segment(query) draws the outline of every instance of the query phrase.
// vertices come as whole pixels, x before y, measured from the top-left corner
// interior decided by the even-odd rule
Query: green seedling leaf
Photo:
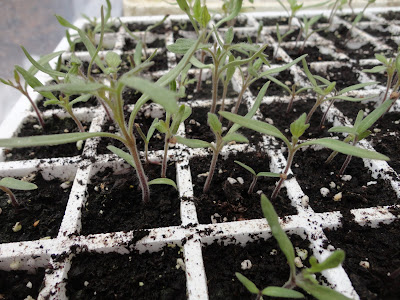
[[[388,100],[384,102],[377,108],[369,114],[361,121],[357,131],[361,133],[365,131],[371,127],[391,106],[393,104],[393,100]]]
[[[142,43],[143,42],[139,41],[138,42],[136,45],[133,59],[136,66],[140,65],[142,61]]]
[[[242,4],[243,0],[232,0],[234,1],[234,5],[231,14],[219,21],[215,26],[217,28],[218,28],[223,24],[233,19],[240,13],[242,6]]]
[[[292,90],[285,84],[274,77],[269,75],[264,76],[269,80],[273,82],[284,89],[290,94],[292,94]]]
[[[107,88],[108,87],[100,83],[94,82],[88,82],[81,80],[78,81],[74,81],[73,83],[62,83],[53,85],[37,87],[35,90],[39,92],[46,92],[59,91],[64,93],[70,95],[85,93],[93,93],[98,90],[103,88]]]
[[[208,113],[208,123],[214,133],[218,133],[221,134],[222,132],[222,125],[217,116],[218,115],[216,115],[212,113]]]
[[[173,186],[177,191],[177,186],[175,182],[173,180],[166,178],[158,178],[153,180],[152,180],[147,183],[150,185],[159,185],[161,184]]]
[[[19,190],[33,190],[38,188],[37,185],[36,185],[32,183],[20,180],[10,177],[5,177],[0,180],[0,186],[6,187],[10,189]]]
[[[219,112],[219,114],[230,121],[231,121],[239,125],[244,127],[249,128],[258,132],[266,134],[282,139],[285,143],[290,144],[286,137],[274,126],[257,120],[249,119],[229,112],[223,111],[225,112]]]
[[[4,139],[0,139],[0,147],[13,148],[34,147],[39,146],[52,145],[56,145],[76,142],[82,140],[99,136],[102,137],[109,137],[123,141],[121,137],[115,134],[103,132],[79,132],[75,133],[57,134],[49,135],[37,136],[14,138]]]
[[[231,44],[233,40],[234,36],[233,29],[233,27],[230,27],[226,32],[224,38],[225,44]]]
[[[203,28],[206,28],[211,18],[211,17],[208,11],[207,6],[204,5],[201,9],[201,20],[200,24],[201,24]]]
[[[146,138],[147,141],[149,141],[153,135],[155,130],[156,130],[157,124],[159,120],[157,119],[159,118],[155,118],[152,123],[148,131]]]
[[[171,52],[175,53],[176,54],[184,54],[188,52],[191,47],[195,44],[196,44],[197,40],[185,38],[178,38],[175,42],[174,44],[168,45],[167,44],[167,49]],[[209,48],[213,45],[209,44],[199,44],[198,48]]]
[[[260,172],[255,176],[260,177],[273,177],[278,178],[282,175],[281,174],[272,172]]]
[[[181,105],[179,108],[178,112],[174,115],[172,124],[171,125],[171,130],[172,134],[176,134],[177,131],[182,121],[183,115],[185,111],[185,105]]]
[[[214,65],[212,64],[205,64],[201,62],[195,57],[193,57],[195,56],[191,57],[190,62],[192,65],[200,69],[213,69],[214,67]]]
[[[249,143],[249,140],[245,137],[242,135],[238,133],[229,133],[223,137],[222,140],[227,143],[233,141],[241,143]]]
[[[233,161],[248,171],[255,176],[256,176],[256,174],[254,170],[249,166],[248,166],[245,164],[239,161],[235,161],[237,160]]]
[[[341,141],[335,140],[328,138],[323,138],[314,140],[302,143],[300,146],[313,145],[320,145],[341,153],[354,156],[368,159],[372,159],[389,161],[390,158],[380,153],[353,146]]]
[[[22,76],[28,85],[35,89],[38,87],[42,87],[43,85],[37,78],[28,71],[19,66],[15,66],[15,70],[19,72]],[[58,99],[50,92],[40,92],[41,95],[49,99],[56,100]]]
[[[298,63],[300,60],[304,59],[307,55],[308,54],[304,54],[291,62],[281,67],[273,68],[261,73],[259,76],[259,77],[263,77],[267,75],[270,75],[274,74],[279,73],[289,68],[293,65]]]
[[[49,105],[58,105],[62,103],[62,102],[56,99],[52,99],[54,100],[47,100],[42,104],[46,107]]]
[[[277,241],[281,250],[285,255],[290,268],[291,272],[296,269],[294,262],[295,256],[294,249],[292,244],[290,240],[279,224],[279,220],[274,208],[272,204],[266,196],[263,193],[261,196],[261,203],[262,209],[264,216],[267,220],[270,227],[271,227],[271,231],[274,237]]]
[[[156,129],[160,132],[165,134],[168,130],[168,126],[165,121],[161,120],[156,124]]]
[[[379,84],[379,82],[366,82],[368,83],[363,83],[352,85],[348,87],[341,90],[339,94],[343,94],[351,91],[356,90],[363,88],[367,86],[376,85],[374,84]]]
[[[389,62],[385,56],[381,54],[375,54],[375,58],[379,61],[386,66],[389,65]]]
[[[195,0],[193,7],[193,16],[200,24],[201,22],[201,4],[200,0]]]
[[[59,77],[63,77],[67,75],[66,74],[61,72],[46,68],[33,59],[32,57],[22,45],[21,47],[24,53],[28,59],[32,64],[35,67],[39,70],[51,76]]]
[[[356,128],[352,127],[344,126],[336,126],[329,129],[328,132],[345,133],[353,134],[357,134]]]
[[[237,272],[235,274],[238,279],[249,291],[250,292],[254,294],[258,294],[259,292],[259,290],[254,283],[247,278],[243,275]]]
[[[362,72],[369,73],[375,73],[382,72],[386,70],[386,66],[376,66],[370,69],[363,69]]]
[[[318,85],[314,77],[309,70],[307,63],[305,59],[302,59],[303,69],[307,77],[311,83],[314,87],[318,86]]]
[[[300,299],[304,298],[304,295],[301,293],[293,290],[280,287],[277,287],[271,286],[262,290],[262,294],[267,296],[274,297],[278,297],[296,299]]]
[[[323,262],[319,263],[313,263],[310,268],[306,269],[307,273],[319,273],[325,270],[338,267],[344,260],[345,258],[345,252],[342,250],[336,250],[326,259]],[[312,260],[310,258],[310,264]]]
[[[133,157],[132,156],[132,155],[114,146],[110,145],[106,148],[118,156],[123,159],[128,163],[134,168],[136,169]]]
[[[176,0],[176,1],[181,9],[182,10],[186,13],[189,14],[190,12],[190,8],[186,0]]]
[[[175,113],[178,109],[176,98],[177,98],[177,94],[160,85],[141,78],[132,76],[128,78],[121,78],[120,81],[127,86],[134,89],[138,90],[144,94],[146,94],[155,102],[161,105],[167,112],[171,113]]]
[[[303,113],[299,118],[292,123],[290,125],[290,131],[293,137],[298,138],[303,135],[305,131],[310,125],[305,123],[306,119],[306,113]]]
[[[71,107],[77,103],[82,102],[86,102],[90,99],[92,95],[88,94],[84,95],[82,95],[78,97],[69,103],[69,104]]]
[[[57,52],[52,53],[42,56],[37,62],[38,64],[43,65],[47,63],[56,57],[57,57],[64,53],[64,51],[59,51]],[[35,66],[31,66],[28,70],[28,71],[31,75],[35,75],[38,71],[38,70]]]
[[[105,60],[108,66],[114,68],[118,68],[120,65],[122,61],[120,57],[117,53],[113,52],[107,52],[106,57],[105,55]]]
[[[207,148],[212,147],[212,144],[201,140],[195,139],[188,139],[178,136],[174,137],[176,138],[177,142],[185,145],[191,148]]]
[[[85,33],[84,31],[73,25],[62,17],[57,15],[56,16],[56,17],[60,24],[65,27],[70,28],[78,32],[79,35],[81,39],[89,53],[92,58],[95,56],[95,57],[94,61],[99,68],[104,72],[105,72],[105,68],[100,58],[96,55],[97,51],[97,50]]]
[[[310,281],[300,281],[299,279],[298,286],[300,287],[316,298],[320,300],[349,300],[351,299],[345,296],[340,293],[333,290],[328,287],[319,285],[314,283]]]

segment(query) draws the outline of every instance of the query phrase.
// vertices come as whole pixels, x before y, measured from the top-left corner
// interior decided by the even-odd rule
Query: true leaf
[[[178,136],[176,136],[176,138],[177,142],[185,145],[191,148],[207,148],[212,146],[212,144],[201,140],[195,139],[188,139]]]
[[[342,250],[336,250],[327,258],[323,261],[323,262],[312,265],[312,267],[305,270],[309,273],[318,273],[328,269],[335,268],[339,266],[344,260],[345,258],[345,252]]]
[[[280,287],[277,287],[271,286],[262,290],[262,294],[267,296],[274,297],[301,299],[305,296],[301,293],[293,290]]]

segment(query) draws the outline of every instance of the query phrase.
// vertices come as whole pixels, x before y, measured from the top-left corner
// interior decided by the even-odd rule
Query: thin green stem
[[[253,178],[248,190],[248,194],[252,194],[255,186],[257,182],[258,177],[254,175],[253,174]]]
[[[325,96],[320,96],[315,103],[308,114],[307,113],[307,117],[305,123],[306,124],[308,124],[309,123],[312,116],[316,110],[321,104],[324,97]]]

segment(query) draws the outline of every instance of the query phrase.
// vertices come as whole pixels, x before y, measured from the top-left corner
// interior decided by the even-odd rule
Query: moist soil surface
[[[304,151],[299,150],[295,155],[292,170],[304,193],[309,196],[311,206],[316,212],[337,211],[345,213],[354,208],[362,208],[398,204],[399,201],[389,182],[382,179],[375,179],[371,177],[370,172],[364,165],[362,159],[353,157],[344,174],[348,176],[341,177],[337,176],[346,156],[339,153],[329,165],[324,163],[332,151],[327,149],[319,150],[308,149]],[[321,193],[321,188],[327,188],[330,192],[324,197]],[[334,201],[333,197],[339,193],[342,193],[342,198],[338,201]],[[349,179],[348,175],[352,176]]]
[[[81,150],[77,150],[76,143],[71,143],[62,145],[52,146],[29,147],[21,148],[17,148],[11,149],[5,152],[7,161],[37,159],[45,158],[66,157],[70,157],[79,155],[82,153],[83,145]],[[45,119],[45,131],[41,128],[37,120],[33,122],[28,121],[24,123],[20,132],[17,136],[19,137],[34,136],[52,134],[79,132],[78,128],[74,121],[71,118],[61,119],[55,115],[50,118]],[[87,132],[89,128],[89,124],[83,124],[83,125]]]
[[[181,268],[177,269],[177,259],[183,259],[180,247],[165,247],[160,252],[150,253],[147,252],[142,254],[134,253],[123,255],[115,253],[102,254],[90,253],[85,253],[77,255],[73,260],[71,269],[68,273],[67,288],[67,297],[71,299],[162,299],[167,300],[186,299],[186,285],[185,273]]]
[[[324,229],[330,243],[336,248],[341,248],[346,252],[346,256],[343,266],[349,277],[352,282],[353,286],[362,300],[375,300],[379,299],[394,300],[400,298],[400,277],[399,273],[400,259],[400,240],[397,238],[400,230],[400,221],[396,220],[391,224],[387,225],[381,224],[379,228],[372,228],[365,226],[360,226],[353,222],[344,221],[343,227],[335,231]],[[369,269],[360,265],[361,262],[369,262]]]
[[[266,92],[266,96],[288,95],[287,91],[275,83],[271,82]],[[293,76],[290,72],[289,70],[285,70],[274,76],[274,77],[280,81],[287,85],[291,88],[292,84],[294,83],[293,80]],[[260,78],[252,84],[251,84],[249,88],[255,98],[258,94],[261,89],[268,80],[269,79]]]
[[[233,161],[237,160],[249,166],[254,169],[256,173],[261,172],[269,172],[269,161],[267,156],[261,152],[251,152],[249,153],[243,153],[231,154],[225,159],[220,156],[217,164],[215,173],[208,193],[203,193],[203,189],[206,178],[205,174],[209,169],[211,157],[194,158],[190,160],[190,165],[195,199],[198,218],[200,223],[207,224],[214,222],[219,223],[221,222],[263,218],[260,203],[260,195],[256,192],[260,190],[269,197],[271,195],[276,183],[280,178],[271,178],[261,177],[259,178],[252,194],[248,195],[248,189],[252,179],[251,174]],[[277,198],[272,201],[275,208],[279,216],[283,216],[297,214],[296,210],[292,205],[286,194],[286,189],[282,188]],[[232,178],[236,180],[236,183],[230,183],[227,178]],[[239,183],[243,178],[243,184]]]
[[[293,60],[300,56],[304,54],[308,54],[306,58],[306,59],[308,63],[312,62],[325,61],[331,61],[335,59],[330,55],[328,54],[322,54],[320,51],[318,47],[310,47],[308,46],[304,47],[303,51],[299,51],[301,50],[302,41],[299,46],[294,48],[287,48],[285,47],[284,49],[286,52]]]
[[[114,175],[111,169],[99,172],[92,178],[87,190],[88,194],[88,198],[86,204],[82,209],[82,235],[91,234],[154,228],[180,225],[180,200],[177,192],[172,186],[166,185],[154,185],[150,186],[151,197],[148,203],[142,203],[142,195],[134,169],[130,167]],[[146,174],[150,180],[160,177],[161,167],[153,164],[144,166]],[[167,177],[175,181],[175,176],[176,172],[173,164],[169,164],[167,171]]]
[[[215,142],[215,136],[210,127],[207,123],[208,117],[207,115],[210,110],[210,107],[193,107],[191,116],[185,120],[185,133],[187,138],[198,139],[209,142]],[[245,136],[249,141],[252,146],[256,146],[263,140],[260,134],[252,130],[241,127],[237,132]],[[239,108],[238,115],[244,116],[247,112],[244,103]],[[223,127],[227,127],[229,122],[225,119],[223,119],[222,122]],[[232,106],[225,107],[225,111],[231,111]],[[216,111],[219,111],[219,106],[218,105]],[[226,134],[226,130],[223,134]]]
[[[286,112],[288,104],[286,103],[275,101],[269,104],[264,104],[260,105],[260,109],[265,121],[278,128],[286,137],[290,139],[291,135],[289,131],[290,124],[300,117],[304,112],[307,113],[310,111],[316,100],[314,99],[302,99],[293,102],[292,109],[288,112]],[[326,130],[331,126],[326,120],[321,130],[320,129],[320,124],[323,114],[320,108],[317,108],[310,120],[310,127],[305,132],[301,139],[329,137],[333,135]]]
[[[56,179],[49,181],[44,180],[39,172],[33,181],[38,187],[38,189],[27,191],[20,191],[14,190],[13,192],[21,206],[16,209],[10,204],[7,203],[8,199],[8,195],[2,192],[0,195],[0,207],[2,210],[0,221],[0,243],[36,240],[46,237],[56,238],[59,230],[69,196],[70,188],[64,189],[59,186],[64,182]],[[18,221],[22,226],[21,230],[14,232],[12,228]]]
[[[214,243],[203,248],[203,256],[208,284],[209,297],[211,300],[242,299],[255,300],[255,295],[250,293],[238,280],[235,275],[236,271],[250,279],[258,288],[263,289],[268,286],[283,286],[289,277],[289,267],[285,257],[274,238],[266,240],[260,240],[248,243],[243,247],[239,245],[221,245]],[[309,255],[313,252],[309,248],[309,242],[296,235],[288,236],[295,247],[308,250]],[[253,267],[243,270],[241,267],[242,262],[249,259]],[[308,295],[304,292],[306,299],[316,299]],[[308,257],[302,264],[308,266]],[[267,299],[279,299],[269,297]]]
[[[19,299],[26,299],[30,295],[33,299],[37,299],[38,294],[39,294],[43,279],[44,279],[45,271],[43,268],[39,268],[34,274],[31,274],[26,271],[8,271],[0,270],[0,299],[10,300]],[[27,287],[27,284],[29,287],[31,283],[31,288]]]
[[[355,70],[356,69],[346,66],[342,66],[337,68],[335,67],[328,67],[326,74],[317,72],[319,74],[315,74],[321,76],[325,78],[331,82],[336,82],[335,88],[339,91],[344,88],[348,87],[351,85],[359,84],[360,83],[358,79],[359,75]]]

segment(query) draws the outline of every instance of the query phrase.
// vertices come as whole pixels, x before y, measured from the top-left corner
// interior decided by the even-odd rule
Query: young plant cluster
[[[30,100],[44,130],[43,117],[28,94],[28,85],[46,98],[45,105],[56,105],[64,109],[76,123],[80,132],[0,140],[0,147],[23,147],[64,144],[96,137],[106,137],[118,140],[124,144],[128,152],[113,146],[107,147],[110,151],[127,161],[135,170],[140,183],[143,203],[150,203],[150,184],[168,184],[176,187],[175,183],[166,177],[168,161],[168,149],[171,144],[180,143],[193,148],[209,148],[213,154],[203,192],[209,193],[219,156],[224,146],[231,142],[248,143],[248,139],[237,131],[242,127],[282,140],[287,150],[286,165],[281,173],[257,172],[239,161],[235,162],[251,173],[253,179],[248,190],[249,194],[253,193],[259,176],[277,177],[277,184],[270,198],[276,198],[289,173],[296,152],[303,147],[316,145],[328,148],[333,151],[327,162],[332,161],[338,152],[348,155],[340,171],[342,175],[353,156],[370,159],[389,160],[385,155],[357,147],[357,143],[370,134],[369,128],[388,110],[399,95],[400,53],[393,60],[382,55],[375,56],[383,65],[364,72],[387,72],[388,78],[387,88],[380,106],[366,116],[360,111],[352,127],[338,126],[331,128],[329,132],[346,133],[344,141],[332,138],[304,139],[304,135],[317,108],[323,103],[339,100],[356,102],[366,99],[347,96],[349,92],[375,84],[375,82],[353,85],[341,90],[336,89],[336,83],[312,74],[308,68],[305,54],[290,62],[279,67],[272,68],[264,51],[268,45],[256,43],[234,43],[234,29],[230,26],[222,36],[219,27],[227,23],[232,24],[242,9],[242,0],[224,1],[224,16],[217,23],[211,23],[213,19],[206,5],[200,0],[176,0],[177,4],[188,17],[197,35],[197,39],[179,38],[166,50],[182,56],[178,64],[154,82],[144,78],[143,72],[153,65],[157,50],[150,54],[146,45],[147,33],[163,23],[168,16],[160,22],[147,28],[143,37],[137,36],[121,22],[128,34],[137,41],[134,55],[129,58],[131,69],[123,75],[118,74],[122,63],[120,55],[109,50],[103,58],[98,55],[103,48],[104,33],[111,27],[110,11],[111,7],[109,0],[105,16],[102,7],[100,20],[89,20],[92,26],[88,32],[78,28],[60,16],[56,16],[59,23],[67,29],[67,35],[72,53],[68,64],[62,64],[62,52],[51,53],[36,60],[22,47],[26,56],[33,65],[28,70],[15,66],[14,81],[1,79],[3,83],[18,89]],[[262,208],[274,235],[287,258],[290,268],[290,278],[283,288],[267,288],[261,291],[244,276],[237,274],[238,279],[259,298],[263,295],[300,298],[302,294],[290,290],[297,286],[321,299],[345,299],[329,289],[318,286],[312,274],[340,265],[344,258],[344,253],[340,251],[334,253],[325,261],[319,264],[313,257],[310,261],[312,267],[297,274],[293,261],[293,247],[278,223],[276,214],[266,197],[262,195]],[[186,88],[189,83],[188,74],[193,66],[198,69],[197,89],[201,89],[202,69],[210,70],[212,86],[210,110],[206,121],[215,138],[213,142],[181,137],[178,130],[193,111],[188,105],[178,105],[178,99],[186,96]],[[292,96],[288,106],[288,113],[298,93],[308,91],[316,95],[316,102],[308,113],[304,112],[299,118],[290,124],[290,137],[271,124],[253,119],[272,81]],[[94,96],[118,129],[118,133],[102,132],[86,132],[79,120],[75,115],[73,107],[76,103],[85,101]],[[148,149],[152,136],[157,131],[164,135],[164,148],[160,178],[149,181],[143,167],[143,161],[149,162]],[[310,83],[307,87],[289,86],[272,76],[288,69],[300,61]],[[146,134],[135,122],[137,115],[149,100],[161,106],[165,112],[165,119],[155,118]],[[253,83],[262,78],[270,79],[260,90],[252,106],[244,117],[238,114],[244,93]],[[288,0],[289,7],[278,1],[288,13],[288,31],[282,35],[277,23],[277,32],[279,44],[294,29],[293,21],[298,11],[305,7],[294,0]],[[232,112],[227,112],[225,102],[229,84],[235,73],[241,77],[241,87]],[[315,31],[312,26],[321,18],[317,16],[300,22],[299,39],[303,34],[304,40],[299,52],[304,50],[305,43]],[[142,94],[127,117],[122,91],[127,87]],[[34,188],[5,178],[0,181],[0,189],[9,194],[14,205],[18,204],[10,189],[15,188]],[[91,57],[87,69],[74,52],[76,42],[83,43]],[[327,1],[317,5],[333,5],[329,21],[347,1]],[[55,83],[45,86],[36,75],[39,71],[49,75]],[[144,158],[140,155],[135,132],[144,140]],[[101,71],[101,75],[93,75],[94,65]],[[52,66],[51,61],[58,57],[58,63]],[[211,63],[204,63],[207,56],[211,58]],[[219,89],[219,82],[223,85],[222,95]],[[20,76],[24,77],[25,83],[21,82]],[[223,127],[223,121],[230,123]],[[260,23],[258,34],[262,32]],[[213,35],[214,42],[210,42]]]

